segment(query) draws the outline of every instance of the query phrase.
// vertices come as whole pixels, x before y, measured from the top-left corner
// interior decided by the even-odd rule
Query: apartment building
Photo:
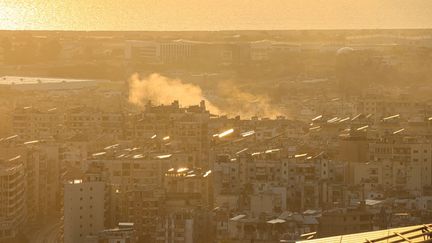
[[[120,222],[117,227],[109,229],[105,229],[97,234],[98,235],[87,236],[85,243],[134,243],[138,242],[138,240],[136,236],[136,231],[134,228],[134,224],[132,223],[124,222]]]
[[[371,166],[377,163],[382,172],[382,185],[388,188],[402,189],[414,193],[421,193],[424,188],[431,185],[432,175],[431,171],[432,169],[432,148],[429,142],[418,138],[403,136],[389,136],[377,141],[369,144],[369,161],[371,162]],[[377,176],[379,175],[378,171],[374,170],[370,167],[369,171]]]
[[[209,213],[208,209],[212,207],[212,193],[210,185],[211,171],[202,172],[197,168],[190,169],[186,168],[178,168],[166,172],[164,185],[165,193],[164,208],[160,213],[157,222],[157,229],[156,242],[161,243],[183,243],[202,242],[209,238],[211,231]]]
[[[84,242],[88,235],[96,235],[100,232],[105,229],[104,225],[105,219],[105,200],[107,200],[106,195],[106,183],[102,181],[84,181],[81,179],[77,179],[66,182],[64,186],[64,214],[63,218],[64,228],[63,239],[64,243],[69,243]]]
[[[210,114],[206,109],[205,103],[203,100],[199,106],[181,107],[178,101],[174,101],[172,104],[155,106],[150,103],[147,104],[144,112],[134,117],[128,121],[127,136],[132,139],[136,139],[141,141],[146,140],[156,140],[160,141],[160,147],[180,151],[187,151],[188,155],[187,162],[189,167],[198,166],[208,168],[208,154],[210,143],[208,135],[208,123],[210,118]]]
[[[392,115],[399,114],[404,118],[409,118],[417,116],[425,113],[427,107],[426,107],[425,103],[420,102],[410,99],[407,97],[385,97],[380,95],[368,94],[370,95],[365,95],[359,98],[357,102],[356,109],[358,113],[369,114],[374,114],[374,119],[378,120]]]
[[[124,212],[121,216],[119,220],[124,221],[133,222],[136,233],[136,237],[142,242],[154,242],[156,239],[156,234],[157,230],[156,223],[160,214],[164,209],[164,200],[165,196],[164,191],[159,188],[148,189],[148,187],[144,187],[141,189],[137,189],[131,190],[125,193],[124,194],[127,201],[124,205],[124,210],[121,210]]]
[[[321,217],[319,219],[319,223],[318,233],[319,237],[333,236],[334,235],[355,233],[369,231],[373,230],[373,214],[369,212],[363,207],[365,205],[360,205],[359,207],[351,208],[338,208],[323,212]]]
[[[61,124],[63,123],[63,114],[54,108],[49,110],[42,111],[32,107],[26,107],[22,108],[16,108],[12,116],[12,126],[14,134],[18,134],[21,141],[37,140],[42,139],[48,139],[59,134],[62,130]]]
[[[20,156],[20,160],[23,164],[25,186],[26,190],[25,199],[25,204],[29,223],[32,224],[44,219],[48,216],[53,215],[60,210],[60,206],[61,176],[64,169],[60,160],[60,150],[58,144],[49,142],[43,142],[36,140],[19,144],[14,144],[0,143],[0,154],[3,157],[13,157]]]
[[[19,155],[13,158],[3,159],[0,160],[0,241],[13,239],[22,230],[24,225],[27,221],[26,196],[26,191],[25,176],[24,163]]]
[[[194,42],[187,41],[183,40],[165,41],[160,42],[152,41],[147,41],[129,40],[126,42],[125,55],[126,60],[134,62],[140,62],[157,64],[177,62],[185,59],[191,56],[192,48]]]
[[[66,111],[64,124],[67,130],[76,134],[85,134],[89,136],[99,136],[104,135],[112,137],[114,139],[123,137],[123,123],[124,121],[122,113],[117,113],[103,112],[97,109],[88,107],[77,107]]]
[[[59,145],[54,143],[39,143],[41,144],[26,145],[25,152],[21,154],[25,160],[26,187],[27,189],[27,204],[29,212],[29,221],[37,221],[53,215],[59,212],[61,199],[60,197],[61,185],[61,179],[64,169],[60,160],[60,154]]]

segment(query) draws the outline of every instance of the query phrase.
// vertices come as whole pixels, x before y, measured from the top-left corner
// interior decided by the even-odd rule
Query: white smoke
[[[174,100],[178,100],[181,104],[186,106],[197,105],[203,100],[206,102],[206,106],[209,111],[214,114],[221,114],[220,110],[204,97],[203,93],[200,87],[192,84],[187,84],[177,79],[170,79],[157,74],[152,74],[142,80],[138,74],[133,74],[129,80],[129,102],[143,107],[147,100],[157,104],[171,104]]]
[[[143,107],[147,101],[151,101],[157,104],[171,104],[174,100],[178,100],[182,105],[187,106],[199,104],[201,100],[205,100],[207,109],[213,114],[234,116],[239,115],[245,118],[249,118],[253,116],[268,117],[273,118],[282,114],[279,110],[275,108],[271,105],[269,97],[262,95],[256,95],[243,91],[238,88],[231,82],[227,81],[219,82],[217,88],[213,91],[218,98],[217,106],[204,96],[202,89],[196,85],[188,83],[184,83],[180,80],[167,78],[158,74],[152,74],[145,78],[141,78],[138,74],[133,74],[129,80],[129,102]]]

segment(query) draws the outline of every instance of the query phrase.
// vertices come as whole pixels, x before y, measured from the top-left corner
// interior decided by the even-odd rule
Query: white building
[[[270,59],[270,55],[272,51],[272,42],[268,40],[264,40],[260,41],[250,42],[250,57],[252,61],[266,61]]]
[[[125,55],[125,59],[130,62],[136,61],[140,62],[158,64],[180,61],[192,56],[192,47],[200,42],[189,41],[185,40],[178,40],[162,42],[152,41],[148,41],[130,40],[126,42]]]
[[[125,55],[125,59],[128,61],[132,61],[137,60],[150,63],[160,63],[161,61],[161,53],[160,55],[161,46],[159,42],[153,41],[144,41],[130,40],[126,42]]]
[[[99,80],[77,79],[56,78],[36,77],[5,76],[0,77],[0,85],[5,85],[9,86],[13,89],[25,91],[54,91],[75,90],[94,87],[100,83],[105,81]]]
[[[161,44],[161,52],[160,52],[162,60],[166,63],[167,62],[175,62],[187,59],[187,58],[191,57],[192,53],[192,47],[198,42],[183,40],[177,40],[173,41],[164,43]]]
[[[101,181],[90,181],[84,182],[81,180],[73,180],[64,185],[64,243],[73,243],[84,242],[87,236],[95,235],[104,229],[105,195],[105,183]]]

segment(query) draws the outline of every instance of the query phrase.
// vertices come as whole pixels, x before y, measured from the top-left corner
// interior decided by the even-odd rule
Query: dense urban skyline
[[[221,0],[217,1],[179,0],[31,0],[0,0],[0,243],[341,243],[432,242],[432,1],[416,0],[344,0]]]

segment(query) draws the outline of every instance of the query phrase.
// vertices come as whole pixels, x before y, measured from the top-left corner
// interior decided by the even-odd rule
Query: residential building
[[[89,235],[96,235],[100,232],[105,229],[104,225],[105,219],[105,213],[106,187],[105,182],[101,181],[84,181],[80,178],[75,180],[69,181],[64,185],[64,232],[63,237],[64,243],[68,243],[85,242],[86,237]]]
[[[12,240],[22,231],[27,220],[26,196],[25,173],[24,164],[20,155],[12,158],[6,159],[2,158],[0,161],[0,235],[0,241],[7,240]]]

